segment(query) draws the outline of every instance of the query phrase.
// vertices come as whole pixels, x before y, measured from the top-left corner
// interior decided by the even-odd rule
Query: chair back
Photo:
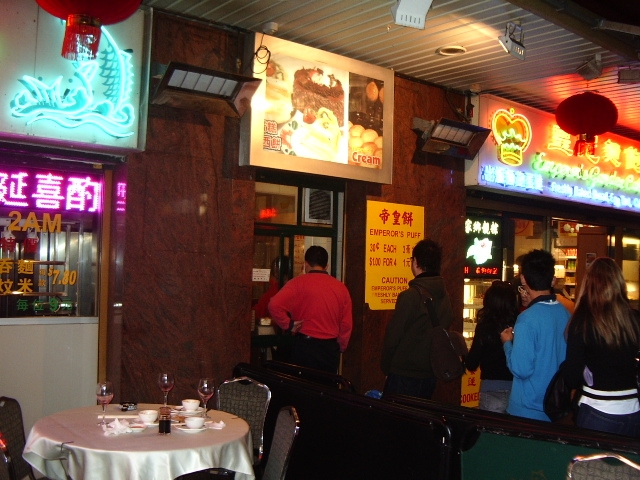
[[[295,408],[291,406],[286,406],[279,410],[275,426],[273,438],[269,451],[266,465],[261,480],[284,480],[291,455],[293,445],[298,433],[300,424],[297,412]]]
[[[0,480],[18,480],[16,476],[11,457],[9,453],[1,431],[0,432]]]
[[[4,396],[0,398],[0,432],[2,432],[5,444],[14,469],[16,478],[21,480],[26,476],[33,480],[36,480],[31,465],[23,459],[22,455],[25,445],[25,437],[22,413],[19,402],[15,399]]]
[[[588,455],[579,455],[574,457],[567,468],[567,479],[576,480],[614,479],[619,480],[627,480],[640,479],[640,465],[632,461],[621,455],[610,452],[604,452]]]
[[[216,399],[217,409],[236,415],[244,419],[250,426],[254,448],[254,464],[258,465],[262,459],[263,449],[263,432],[265,419],[271,396],[270,390],[267,386],[248,377],[244,376],[224,381],[218,386]]]

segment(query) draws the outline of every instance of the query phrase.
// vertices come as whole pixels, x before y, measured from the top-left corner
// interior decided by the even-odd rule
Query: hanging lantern
[[[52,15],[67,21],[61,55],[66,59],[80,61],[94,60],[97,56],[101,33],[101,26],[118,23],[130,17],[140,6],[142,0],[112,0],[108,2],[96,0],[36,0],[39,6]]]
[[[585,92],[574,95],[562,101],[556,109],[556,121],[559,127],[566,132],[580,137],[574,147],[574,155],[578,156],[588,154],[594,154],[596,136],[611,130],[617,124],[618,112],[613,102],[604,96],[591,92]]]

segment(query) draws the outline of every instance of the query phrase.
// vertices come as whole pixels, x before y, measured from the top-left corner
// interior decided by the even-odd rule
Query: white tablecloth
[[[28,436],[23,456],[33,467],[51,479],[66,480],[65,467],[73,480],[123,480],[127,479],[154,480],[171,480],[183,474],[213,467],[225,468],[236,472],[235,478],[239,480],[251,480],[255,478],[252,466],[252,442],[249,426],[244,420],[223,412],[210,410],[208,414],[212,421],[225,421],[226,427],[220,430],[209,429],[196,433],[184,432],[173,426],[171,435],[158,435],[158,426],[149,426],[143,432],[106,436],[97,422],[102,409],[100,405],[64,411],[42,418],[35,423]],[[121,412],[117,405],[108,405],[107,415],[130,415],[136,412]],[[157,409],[159,405],[139,405],[138,409]]]

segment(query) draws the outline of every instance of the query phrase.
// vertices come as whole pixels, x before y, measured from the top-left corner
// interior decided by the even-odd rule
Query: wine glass
[[[164,395],[164,406],[167,406],[167,401],[168,393],[173,389],[174,385],[174,378],[172,374],[168,373],[161,373],[158,377],[158,385]]]
[[[114,395],[113,387],[112,382],[108,381],[104,381],[97,384],[96,391],[96,396],[98,403],[102,405],[103,414],[102,415],[102,421],[97,425],[106,426],[105,418],[106,412],[106,407],[111,401]]]
[[[200,378],[198,386],[198,393],[202,401],[203,405],[203,412],[202,416],[205,417],[207,416],[207,403],[214,394],[215,390],[214,382],[212,378]]]

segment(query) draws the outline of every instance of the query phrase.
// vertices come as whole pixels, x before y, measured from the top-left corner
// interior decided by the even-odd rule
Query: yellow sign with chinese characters
[[[480,379],[480,367],[475,372],[466,371],[461,380],[461,397],[460,402],[461,406],[472,407],[479,407],[479,393],[481,380]]]
[[[398,294],[407,288],[409,282],[413,277],[411,270],[411,252],[416,243],[424,238],[424,207],[375,201],[367,201],[366,264],[365,300],[372,310],[394,309]]]

